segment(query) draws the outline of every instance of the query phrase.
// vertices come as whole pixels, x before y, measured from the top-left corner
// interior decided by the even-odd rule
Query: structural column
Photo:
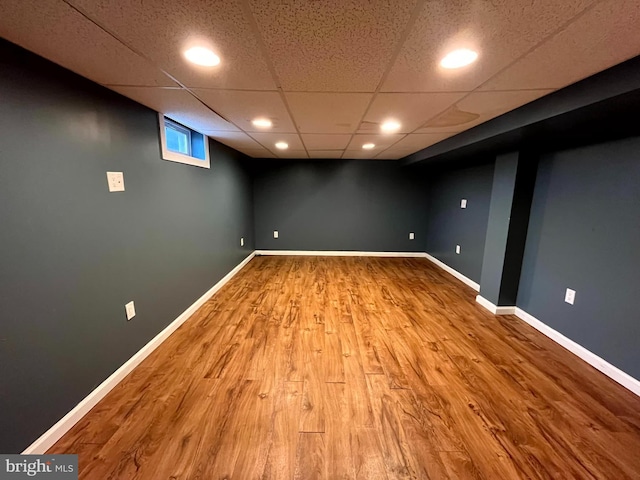
[[[496,158],[493,183],[480,286],[480,293],[475,300],[495,314],[514,314],[526,239],[538,161],[538,156],[521,152],[504,153]]]

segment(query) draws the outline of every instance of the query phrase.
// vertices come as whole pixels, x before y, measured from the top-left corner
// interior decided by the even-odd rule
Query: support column
[[[496,159],[481,278],[480,291],[476,301],[495,314],[514,314],[525,245],[538,161],[537,155],[527,155],[522,152],[512,152],[500,155]]]

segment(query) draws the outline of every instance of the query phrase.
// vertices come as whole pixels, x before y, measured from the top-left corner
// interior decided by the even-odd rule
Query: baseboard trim
[[[459,272],[455,270],[441,261],[425,252],[422,256],[426,256],[426,258],[464,283],[472,288],[476,291],[480,291],[480,285]]]
[[[575,342],[520,308],[516,308],[515,315],[534,328],[577,356],[633,393],[640,396],[640,380],[636,379],[608,362],[586,348]]]
[[[497,306],[485,298],[480,295],[476,295],[476,302],[495,315],[514,315],[516,312],[516,306]]]
[[[425,254],[424,252],[378,252],[356,251],[308,251],[286,250],[256,250],[255,254],[259,256],[347,256],[370,257],[399,257],[420,258],[424,258]]]
[[[189,307],[171,323],[120,367],[60,420],[24,450],[21,454],[43,454],[80,420],[103,398],[135,368],[189,318],[199,308],[227,283],[256,255],[254,251]]]

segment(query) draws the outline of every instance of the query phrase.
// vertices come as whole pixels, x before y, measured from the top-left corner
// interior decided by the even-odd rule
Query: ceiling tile
[[[245,131],[252,132],[276,132],[295,133],[295,128],[279,92],[268,92],[227,90],[194,89],[194,93],[209,106],[221,115],[235,124]],[[257,117],[270,119],[274,125],[270,128],[262,130],[254,126],[251,121]]]
[[[393,119],[401,123],[400,133],[410,133],[422,125],[429,119],[445,110],[465,95],[465,93],[448,93],[440,92],[438,93],[385,93],[376,95],[358,131],[362,133],[379,131],[380,124],[387,120]]]
[[[377,160],[397,160],[405,157],[410,154],[415,152],[409,150],[403,149],[397,149],[391,148],[381,153],[374,158]]]
[[[308,151],[309,150],[342,150],[346,148],[352,136],[348,134],[329,135],[307,134],[301,134],[302,139]]]
[[[353,137],[346,150],[359,150],[367,152],[369,156],[375,156],[377,152],[394,144],[404,137],[406,135],[400,134],[393,134],[387,135],[377,134],[358,134],[353,136]],[[366,151],[362,149],[362,145],[368,143],[374,143],[376,148]]]
[[[373,95],[369,94],[327,93],[285,93],[286,97],[295,121],[301,133],[331,134],[336,133],[354,133]]]
[[[0,36],[9,40],[87,78],[102,84],[154,86],[176,86],[176,83],[172,81],[157,68],[98,27],[64,2],[56,0],[24,0],[17,2],[0,2]]]
[[[560,2],[556,0],[474,0],[466,1],[432,0],[426,2],[410,34],[383,85],[381,91],[389,92],[427,91],[472,91],[544,39],[596,0],[569,0]],[[446,53],[457,48],[471,48],[479,52],[479,59],[474,65],[457,70],[443,70],[438,63]]]
[[[455,133],[463,131],[519,107],[551,92],[553,90],[524,90],[526,91],[474,92],[443,113],[428,122],[414,133],[438,133],[451,132]]]
[[[332,159],[341,158],[345,150],[309,150],[309,158],[319,158],[324,159],[322,158]]]
[[[264,148],[260,144],[243,132],[208,131],[204,131],[204,133],[213,139],[230,147],[240,151],[244,149],[260,150]]]
[[[349,91],[372,92],[376,89],[411,16],[416,0],[406,0],[401,2],[352,0],[333,1],[327,0],[308,2],[283,2],[279,0],[250,0],[251,9],[282,86],[285,91]]]
[[[377,153],[374,151],[355,150],[346,150],[341,158],[345,159],[373,159]]]
[[[199,132],[212,131],[238,131],[238,129],[215,114],[196,99],[187,91],[182,89],[168,88],[134,87],[119,87],[113,86],[109,88],[165,115]]]
[[[257,149],[241,148],[243,149],[238,150],[252,158],[278,158],[269,151],[263,148]]]
[[[151,1],[129,0],[69,0],[92,19],[116,34],[121,39],[153,61],[188,87],[207,87],[255,90],[275,90],[276,86],[247,17],[240,1],[224,0],[157,0]],[[210,47],[221,59],[220,65],[211,68],[201,67],[188,63],[181,53],[188,48],[195,45]]]
[[[400,150],[404,149],[413,152],[426,148],[456,134],[454,133],[427,133],[425,134],[411,134],[406,136],[398,142],[393,145],[392,149],[396,150]]]
[[[609,0],[595,6],[566,28],[485,84],[481,90],[548,88],[561,88],[615,65],[640,54],[640,3],[636,0]]]
[[[252,133],[249,135],[263,146],[273,152],[277,156],[281,156],[283,150],[278,150],[275,146],[276,143],[282,141],[286,142],[289,146],[287,151],[304,151],[304,145],[297,134],[291,134],[269,133]]]
[[[277,158],[289,158],[298,159],[296,158],[304,159],[309,158],[306,151],[302,150],[287,150],[285,151],[278,151],[277,154]]]

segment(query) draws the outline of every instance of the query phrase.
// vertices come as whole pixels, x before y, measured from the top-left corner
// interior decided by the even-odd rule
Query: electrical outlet
[[[409,238],[410,240],[414,240],[415,236],[414,232],[410,232],[409,234]]]
[[[125,309],[127,318],[128,321],[135,317],[136,314],[134,302],[132,301],[125,305]]]
[[[245,246],[244,245],[244,239],[245,238],[241,237],[240,242],[241,247]]]
[[[276,230],[274,230],[273,234],[273,238],[277,239],[278,237],[279,239],[279,232]]]
[[[461,250],[461,249],[460,245],[456,245],[456,249],[455,250],[456,254],[460,254]]]
[[[576,291],[568,288],[566,289],[565,298],[565,302],[572,305],[574,304],[575,300]]]
[[[107,172],[107,176],[109,192],[114,192],[125,191],[123,172]]]
[[[462,199],[461,202],[460,208],[462,209],[466,209],[467,207],[467,199]]]

